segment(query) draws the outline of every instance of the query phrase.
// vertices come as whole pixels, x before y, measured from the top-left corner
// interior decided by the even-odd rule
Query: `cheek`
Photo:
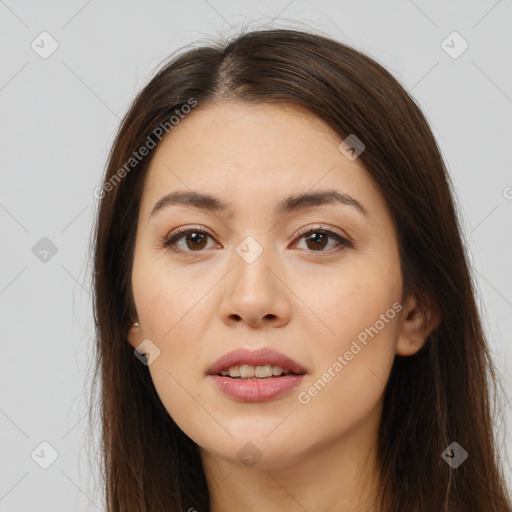
[[[318,407],[318,414],[335,403],[338,410],[351,412],[349,422],[359,420],[374,407],[383,393],[394,359],[398,335],[401,289],[401,276],[397,262],[383,267],[384,258],[377,258],[361,265],[333,280],[325,281],[329,284],[316,292],[315,299],[321,320],[328,328],[327,335],[315,337],[315,373],[301,389],[302,394],[299,402],[312,412]],[[314,336],[311,330],[308,335]]]
[[[316,336],[315,347],[319,347],[327,354],[348,350],[351,342],[360,335],[364,338],[365,329],[370,329],[377,323],[378,334],[383,343],[392,342],[396,334],[395,321],[400,300],[402,283],[398,261],[391,261],[386,265],[386,258],[374,256],[351,266],[347,263],[347,270],[337,272],[324,279],[302,288],[304,296],[308,298],[308,304],[314,304],[312,307],[324,327],[323,336]],[[317,286],[320,281],[323,286]]]
[[[175,339],[183,340],[183,336],[177,334],[186,332],[185,338],[190,338],[194,329],[200,329],[201,325],[197,322],[204,317],[204,307],[208,302],[207,291],[213,286],[214,282],[210,283],[204,273],[191,269],[173,267],[169,263],[164,253],[157,259],[150,256],[141,255],[140,260],[135,259],[132,280],[133,292],[138,313],[143,323],[145,336],[158,341],[167,346]]]
[[[166,410],[178,425],[188,433],[193,433],[197,426],[199,434],[204,427],[205,409],[200,405],[201,397],[197,395],[198,384],[202,377],[203,368],[199,366],[199,356],[204,348],[203,344],[208,337],[204,335],[211,317],[209,297],[206,293],[215,284],[214,280],[207,282],[204,274],[184,271],[170,273],[163,258],[161,263],[152,261],[145,262],[142,258],[134,261],[132,283],[136,306],[144,331],[144,337],[149,339],[160,349],[160,354],[149,367],[150,374],[157,393]]]

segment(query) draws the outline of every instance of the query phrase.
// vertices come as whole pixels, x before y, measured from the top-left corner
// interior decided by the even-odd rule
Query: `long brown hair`
[[[193,100],[202,108],[215,101],[287,102],[309,110],[344,138],[353,133],[365,144],[365,150],[359,157],[384,195],[397,226],[403,279],[403,298],[412,292],[429,308],[439,308],[442,321],[416,356],[396,357],[385,393],[378,449],[381,485],[377,507],[384,512],[480,511],[509,512],[512,508],[501,468],[493,429],[491,392],[497,381],[480,320],[475,293],[453,198],[452,186],[433,134],[415,101],[383,67],[363,53],[324,36],[308,32],[279,29],[245,32],[229,42],[217,42],[185,51],[165,63],[134,100],[119,129],[108,159],[94,230],[94,309],[96,332],[95,386],[100,386],[101,440],[107,511],[209,510],[209,495],[197,445],[178,428],[159,400],[147,367],[135,358],[127,339],[128,327],[136,317],[131,287],[131,273],[138,213],[145,175],[154,149],[136,162],[130,159],[162,125],[169,127],[169,119]],[[441,454],[455,440],[470,456],[456,469],[442,459]]]

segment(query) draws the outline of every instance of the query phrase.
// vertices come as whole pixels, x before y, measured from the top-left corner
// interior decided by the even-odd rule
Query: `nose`
[[[233,260],[233,269],[226,277],[219,311],[223,322],[232,327],[238,324],[254,328],[260,328],[266,325],[274,327],[282,327],[290,321],[292,308],[290,301],[292,294],[287,286],[283,273],[275,263],[268,255],[268,251],[264,250],[262,254],[254,261],[249,263],[235,253]]]

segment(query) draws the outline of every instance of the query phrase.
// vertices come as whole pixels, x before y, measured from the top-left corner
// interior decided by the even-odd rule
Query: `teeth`
[[[246,365],[240,365],[239,368],[240,377],[245,378],[247,378],[254,377],[255,373],[255,368],[254,366]]]
[[[279,366],[273,365],[272,368],[272,374],[275,375],[279,375],[283,372],[283,368]]]
[[[234,378],[242,378],[246,379],[261,378],[270,378],[273,376],[278,376],[284,373],[286,375],[290,374],[292,370],[275,365],[260,365],[256,366],[248,365],[240,365],[232,366],[228,369],[221,370],[220,374],[223,376],[228,376]]]
[[[259,378],[272,377],[273,373],[273,369],[271,365],[265,365],[263,366],[256,366],[254,370],[254,375]]]

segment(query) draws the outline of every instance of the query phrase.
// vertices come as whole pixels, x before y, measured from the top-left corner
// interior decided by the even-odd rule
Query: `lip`
[[[222,393],[238,401],[245,402],[262,402],[276,399],[289,392],[300,384],[308,372],[306,368],[289,357],[269,347],[256,350],[242,348],[231,351],[219,358],[207,371],[208,376]],[[229,367],[243,364],[255,366],[267,364],[279,366],[290,369],[293,373],[283,376],[273,378],[241,380],[219,375],[220,371]]]
[[[229,352],[220,357],[207,371],[207,375],[215,375],[219,374],[221,370],[232,366],[245,364],[255,366],[269,364],[279,366],[290,369],[295,374],[303,374],[308,373],[307,369],[289,357],[269,347],[265,347],[257,350],[252,350],[245,348],[236,349]]]
[[[238,401],[243,402],[263,402],[273,400],[279,398],[298,386],[307,374],[296,375],[288,374],[290,375],[273,378],[246,380],[240,380],[218,375],[209,375],[208,378],[213,380],[214,383],[221,392]]]

